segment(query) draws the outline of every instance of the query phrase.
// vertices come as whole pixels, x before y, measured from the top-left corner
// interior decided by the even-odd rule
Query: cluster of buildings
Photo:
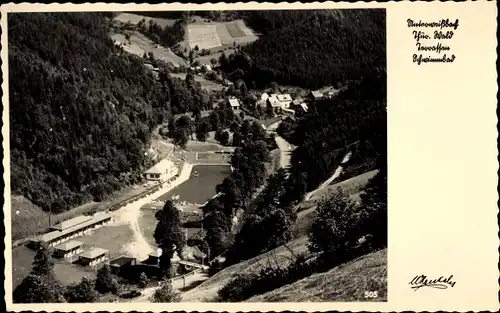
[[[36,249],[43,245],[53,248],[54,256],[59,258],[63,258],[67,260],[71,263],[79,263],[85,266],[92,266],[108,260],[108,250],[97,247],[93,247],[88,249],[84,249],[84,243],[73,239],[87,234],[91,231],[100,227],[107,225],[113,221],[113,216],[108,213],[98,213],[92,216],[81,215],[54,225],[50,227],[50,231],[34,238],[29,241],[29,246]]]
[[[178,169],[173,162],[167,159],[163,159],[152,167],[145,171],[144,175],[146,180],[153,181],[166,181],[178,174]]]
[[[258,96],[254,96],[255,105],[273,110],[275,114],[281,114],[291,116],[302,116],[308,112],[309,108],[314,102],[326,99],[330,99],[337,95],[339,91],[331,87],[327,87],[322,90],[312,91],[304,98],[298,96],[294,100],[290,94],[263,93]],[[235,97],[231,97],[226,100],[232,109],[236,110],[240,109],[240,101]]]
[[[277,114],[281,114],[295,116],[300,116],[304,114],[308,111],[308,106],[302,98],[298,97],[295,99],[292,98],[290,94],[274,94],[262,93],[256,104],[259,106],[269,108],[273,110]]]

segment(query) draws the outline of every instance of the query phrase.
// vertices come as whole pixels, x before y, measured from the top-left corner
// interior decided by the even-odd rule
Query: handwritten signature
[[[415,291],[423,287],[427,287],[439,289],[446,289],[450,287],[454,287],[456,283],[456,282],[452,280],[454,275],[450,275],[450,276],[446,278],[442,276],[436,279],[431,279],[429,278],[425,275],[417,275],[409,283]]]

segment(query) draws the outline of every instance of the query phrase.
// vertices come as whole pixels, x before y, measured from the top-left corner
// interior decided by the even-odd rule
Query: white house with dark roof
[[[278,99],[278,95],[276,94],[272,94],[268,97],[267,101],[268,105],[269,105],[273,108],[281,108],[281,103]]]
[[[233,110],[236,110],[240,108],[240,104],[238,100],[239,99],[233,98],[229,98],[228,101],[229,104]]]
[[[309,95],[309,99],[312,101],[315,101],[322,100],[324,97],[323,93],[319,91],[311,91]]]
[[[289,109],[291,104],[293,100],[291,96],[288,94],[280,94],[282,95],[277,95],[277,98],[280,103],[281,107],[281,108],[285,109]]]
[[[79,260],[82,265],[87,266],[94,266],[98,264],[108,260],[108,253],[109,251],[105,249],[97,247],[95,247],[80,254],[79,256]]]
[[[82,252],[82,250],[83,242],[73,240],[58,245],[54,247],[54,256],[58,257],[59,258],[69,258],[73,256]]]
[[[167,159],[164,159],[149,169],[144,173],[145,177],[147,180],[156,181],[161,181],[166,180],[176,175],[177,173],[177,169],[172,161],[171,161]]]

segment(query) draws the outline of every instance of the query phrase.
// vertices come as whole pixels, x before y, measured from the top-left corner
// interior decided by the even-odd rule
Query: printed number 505
[[[364,296],[366,298],[377,298],[378,296],[378,292],[376,291],[365,291]]]

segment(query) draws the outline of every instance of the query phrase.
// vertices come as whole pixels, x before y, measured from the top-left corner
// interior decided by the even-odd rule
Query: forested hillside
[[[137,182],[140,178],[141,168],[147,164],[145,153],[152,128],[170,116],[172,111],[183,112],[207,101],[196,86],[189,86],[184,82],[174,81],[164,74],[159,82],[145,70],[143,59],[126,54],[113,44],[108,35],[107,14],[99,13],[21,13],[8,15],[9,31],[10,130],[11,152],[11,185],[13,193],[23,195],[46,210],[51,207],[54,212],[60,212],[92,199],[98,200],[125,185]],[[200,100],[195,103],[189,100],[194,98]],[[171,103],[175,106],[171,111]]]
[[[357,171],[350,174],[357,175],[375,168],[379,168],[387,162],[386,151],[387,131],[386,108],[386,69],[374,69],[363,77],[360,81],[352,82],[350,87],[335,98],[316,102],[310,106],[310,112],[295,125],[288,125],[285,121],[278,131],[282,134],[287,128],[290,132],[287,138],[299,146],[293,153],[289,190],[286,194],[292,198],[287,201],[299,200],[306,191],[312,190],[332,175],[346,153],[353,152],[353,158],[348,162],[347,171],[354,167]]]
[[[234,79],[243,78],[250,88],[265,88],[271,81],[281,84],[294,85],[314,89],[348,80],[357,79],[373,67],[385,67],[386,62],[385,41],[385,10],[323,10],[321,11],[275,11],[248,13],[243,16],[245,20],[254,30],[263,34],[256,42],[242,48],[240,53],[236,54],[221,62],[224,69]]]

